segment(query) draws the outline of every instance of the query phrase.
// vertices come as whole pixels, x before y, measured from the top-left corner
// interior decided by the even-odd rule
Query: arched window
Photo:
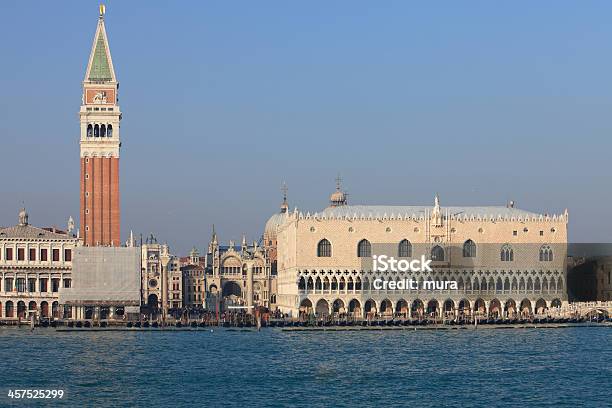
[[[553,261],[553,252],[549,245],[544,245],[540,248],[539,255],[539,260],[542,261],[548,262],[549,261]]]
[[[507,262],[512,261],[514,260],[513,251],[512,247],[510,245],[506,244],[502,246],[500,253],[500,257],[501,261]]]
[[[371,245],[369,241],[365,239],[362,239],[358,244],[357,251],[358,257],[371,257]]]
[[[407,239],[403,239],[399,244],[398,247],[398,257],[412,257],[412,247],[411,243]]]
[[[469,239],[464,243],[463,248],[463,257],[475,257],[476,255],[476,244],[470,239]]]
[[[100,132],[99,126],[97,123],[94,127],[94,137],[99,137],[100,135],[99,130]]]
[[[93,135],[93,128],[91,124],[88,124],[87,129],[87,137],[92,137]]]
[[[326,239],[321,239],[323,240],[320,240],[317,246],[317,256],[320,257],[331,257],[332,253],[331,243]]]
[[[431,253],[431,257],[432,261],[444,261],[445,259],[445,254],[444,250],[441,246],[437,245],[432,248]]]
[[[56,301],[52,303],[52,317],[55,318],[59,318],[59,303]]]
[[[5,305],[5,317],[14,317],[14,305],[12,301],[7,301]]]
[[[113,129],[111,124],[110,123],[107,127],[107,137],[112,137],[112,131]]]
[[[106,137],[106,127],[103,123],[103,125],[101,125],[100,130],[100,137]]]
[[[541,289],[541,282],[539,277],[536,277],[534,281],[534,291],[538,291],[538,293]]]

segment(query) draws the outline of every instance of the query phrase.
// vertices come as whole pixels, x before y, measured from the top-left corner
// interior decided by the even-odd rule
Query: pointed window
[[[500,253],[500,257],[501,261],[508,262],[510,262],[514,260],[514,256],[512,247],[510,245],[506,244],[502,246]]]
[[[317,250],[317,256],[320,257],[331,257],[332,255],[332,251],[331,244],[327,239],[323,239],[318,243]]]
[[[357,253],[358,253],[358,257],[371,257],[371,246],[370,242],[366,239],[362,239],[358,244]]]
[[[411,242],[406,239],[404,239],[399,243],[398,248],[398,256],[401,257],[411,257],[412,255],[412,247]]]
[[[437,245],[432,248],[431,253],[431,259],[434,261],[444,261],[445,259],[445,255],[444,250],[441,246]]]
[[[476,244],[470,239],[469,239],[464,243],[463,248],[463,257],[475,257],[476,255]]]
[[[540,248],[539,255],[539,260],[544,262],[553,261],[553,252],[549,245],[544,245]]]

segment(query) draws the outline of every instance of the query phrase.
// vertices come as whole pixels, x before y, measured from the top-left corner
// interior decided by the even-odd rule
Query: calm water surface
[[[166,407],[199,406],[289,406],[293,407],[322,406],[447,406],[572,406],[612,407],[612,328],[596,328],[361,332],[291,333],[269,328],[259,333],[210,330],[176,332],[144,331],[122,332],[57,332],[52,329],[38,329],[32,334],[29,329],[0,328],[0,406],[36,406],[40,401],[11,401],[6,396],[9,389],[22,388],[65,389],[63,401],[46,402],[50,405],[79,406],[162,406]]]

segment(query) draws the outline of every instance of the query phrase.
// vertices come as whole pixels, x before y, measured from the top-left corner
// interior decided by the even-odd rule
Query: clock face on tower
[[[89,105],[90,104],[94,105],[105,104],[115,104],[115,89],[86,89],[86,94],[85,103]]]

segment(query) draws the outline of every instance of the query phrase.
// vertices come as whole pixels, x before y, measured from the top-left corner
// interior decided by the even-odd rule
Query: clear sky
[[[177,254],[185,254],[193,244],[204,250],[214,223],[222,241],[260,238],[266,218],[279,210],[281,181],[288,182],[290,206],[312,211],[324,208],[340,172],[353,204],[431,204],[437,191],[443,205],[503,205],[512,198],[521,209],[557,214],[569,208],[571,241],[610,242],[612,235],[611,149],[612,145],[612,2],[601,1],[483,2],[333,1],[224,1],[162,2],[150,1],[107,1],[106,25],[118,80],[122,113],[122,235],[153,232]],[[0,110],[1,160],[0,225],[15,225],[22,200],[27,204],[32,224],[64,226],[70,214],[78,221],[79,159],[78,112],[85,69],[97,21],[98,1],[23,2],[3,0],[0,5]]]

